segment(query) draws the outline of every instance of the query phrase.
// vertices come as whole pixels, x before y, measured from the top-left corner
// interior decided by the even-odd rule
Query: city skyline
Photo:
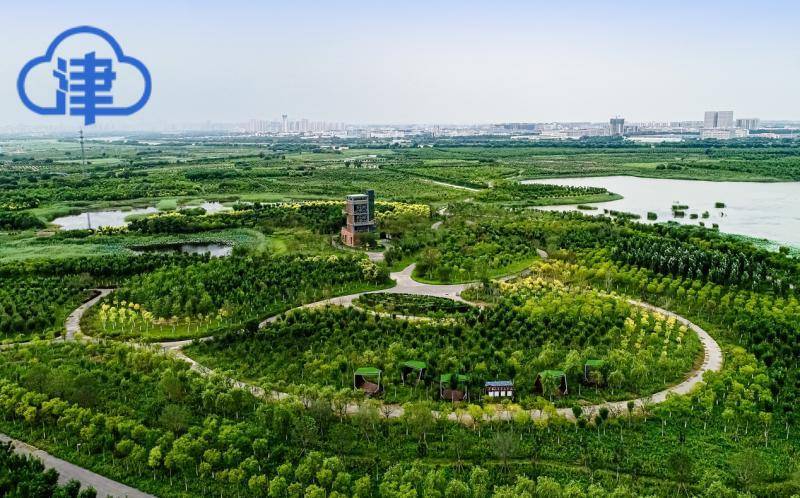
[[[127,123],[243,122],[288,113],[320,121],[356,123],[391,123],[600,122],[618,114],[630,122],[695,120],[706,109],[733,109],[741,116],[757,116],[764,120],[800,120],[800,101],[793,96],[800,78],[794,23],[800,13],[798,4],[772,0],[768,6],[737,2],[673,2],[668,5],[644,5],[633,1],[597,3],[578,1],[565,6],[548,3],[509,2],[499,6],[469,2],[409,3],[402,9],[353,1],[334,6],[321,3],[257,4],[237,0],[223,5],[205,1],[162,5],[148,0],[134,6],[109,5],[93,0],[64,5],[35,0],[5,6],[6,16],[17,20],[0,33],[0,126],[58,124],[60,120],[31,114],[21,104],[12,83],[26,61],[41,52],[56,34],[73,25],[91,24],[108,30],[147,64],[154,78],[151,102],[134,117],[105,119],[105,123]],[[750,33],[746,40],[734,35],[741,30]]]
[[[660,119],[636,120],[629,120],[625,116],[615,115],[604,120],[546,121],[527,120],[523,121],[472,122],[462,123],[435,122],[421,123],[407,122],[365,123],[338,121],[326,121],[303,117],[296,117],[290,114],[281,114],[276,117],[253,118],[233,121],[222,121],[206,120],[194,122],[160,123],[121,122],[109,121],[90,127],[84,127],[79,123],[63,120],[57,122],[28,125],[23,124],[9,125],[0,125],[0,133],[70,133],[81,128],[90,134],[118,131],[123,132],[149,132],[205,130],[236,131],[251,133],[284,133],[288,134],[338,131],[361,128],[430,128],[434,127],[451,128],[466,128],[505,127],[511,131],[520,131],[524,129],[514,125],[536,126],[551,125],[568,127],[573,126],[605,127],[614,130],[612,134],[620,135],[620,131],[632,126],[641,127],[685,127],[701,129],[706,128],[739,128],[749,130],[760,128],[789,127],[793,129],[800,129],[800,119],[765,119],[758,116],[740,117],[733,111],[704,111],[704,114],[693,119],[680,119],[664,120]],[[707,126],[709,112],[714,113],[723,113],[734,112],[733,116],[729,116],[724,126]],[[617,128],[612,124],[613,120],[621,120]]]

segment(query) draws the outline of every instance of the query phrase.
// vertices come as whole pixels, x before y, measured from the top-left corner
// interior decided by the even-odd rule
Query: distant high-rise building
[[[743,118],[741,119],[736,119],[736,128],[739,128],[747,130],[754,130],[760,128],[760,119],[756,118]]]
[[[282,114],[282,132],[284,133],[288,133],[288,117],[286,114]]]
[[[718,114],[718,128],[728,129],[734,127],[734,122],[733,111],[719,111]]]
[[[624,125],[625,121],[624,118],[615,117],[610,119],[610,123],[611,133],[612,136],[620,136],[624,134]]]
[[[734,128],[733,111],[706,111],[704,118],[704,128],[709,129],[729,129]]]

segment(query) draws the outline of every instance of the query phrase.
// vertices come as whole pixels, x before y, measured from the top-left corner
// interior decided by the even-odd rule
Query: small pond
[[[75,215],[65,216],[54,219],[52,223],[59,226],[63,230],[79,230],[91,228],[108,227],[121,227],[127,225],[126,218],[133,215],[150,214],[159,212],[158,208],[152,207],[123,210],[88,211]],[[209,215],[210,214],[231,209],[218,202],[205,202],[196,207],[203,207]],[[181,208],[189,208],[195,206],[181,206]]]
[[[132,247],[131,250],[138,254],[153,253],[180,252],[190,254],[210,254],[211,257],[222,257],[229,256],[232,252],[233,248],[229,245],[217,243],[209,243],[193,242],[191,243],[183,243],[167,244],[146,246]]]

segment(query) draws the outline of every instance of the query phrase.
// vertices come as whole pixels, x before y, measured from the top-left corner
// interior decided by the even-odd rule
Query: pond
[[[65,216],[54,219],[52,223],[57,225],[64,230],[78,230],[90,228],[109,227],[121,227],[127,225],[126,218],[133,215],[150,214],[159,212],[157,208],[153,207],[152,207],[125,210],[115,210],[93,211],[85,212],[75,215]],[[204,202],[197,207],[204,207],[208,215],[209,214],[231,209],[218,202]],[[181,206],[181,208],[187,208],[193,206]]]
[[[232,252],[232,246],[218,243],[206,243],[193,242],[189,243],[184,243],[166,244],[135,247],[130,248],[137,254],[148,253],[152,253],[156,252],[160,253],[169,252],[181,252],[189,254],[210,254],[211,257],[220,257],[229,256]]]
[[[697,225],[703,221],[708,228],[717,223],[722,232],[767,239],[781,244],[800,247],[800,182],[761,183],[757,182],[720,182],[643,178],[624,176],[596,177],[525,180],[521,183],[541,183],[574,186],[606,187],[609,191],[622,195],[623,199],[592,205],[599,208],[595,211],[581,211],[587,214],[603,214],[603,209],[614,210],[633,213],[642,216],[639,221],[647,223],[673,221],[685,224]],[[683,218],[673,217],[672,206],[678,204],[688,206]],[[542,207],[537,209],[566,211],[578,209],[576,205]],[[647,220],[647,212],[657,213],[657,220]],[[717,202],[725,202],[725,208],[715,208]],[[692,219],[691,214],[698,214],[698,219]],[[704,212],[708,212],[708,218],[702,218]]]

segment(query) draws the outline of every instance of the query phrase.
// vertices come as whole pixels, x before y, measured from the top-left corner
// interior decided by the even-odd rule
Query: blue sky
[[[617,113],[631,120],[701,119],[705,109],[733,109],[738,117],[755,116],[765,119],[800,119],[800,3],[787,1],[623,2],[450,1],[434,2],[303,2],[212,1],[65,2],[28,0],[3,6],[4,28],[0,32],[0,126],[43,122],[20,104],[15,88],[16,77],[24,62],[41,53],[56,35],[71,26],[90,24],[112,32],[127,53],[144,61],[153,76],[153,95],[145,109],[130,119],[145,123],[219,121],[242,121],[252,118],[276,118],[284,111],[292,117],[358,123],[470,123],[508,121],[604,120]]]

